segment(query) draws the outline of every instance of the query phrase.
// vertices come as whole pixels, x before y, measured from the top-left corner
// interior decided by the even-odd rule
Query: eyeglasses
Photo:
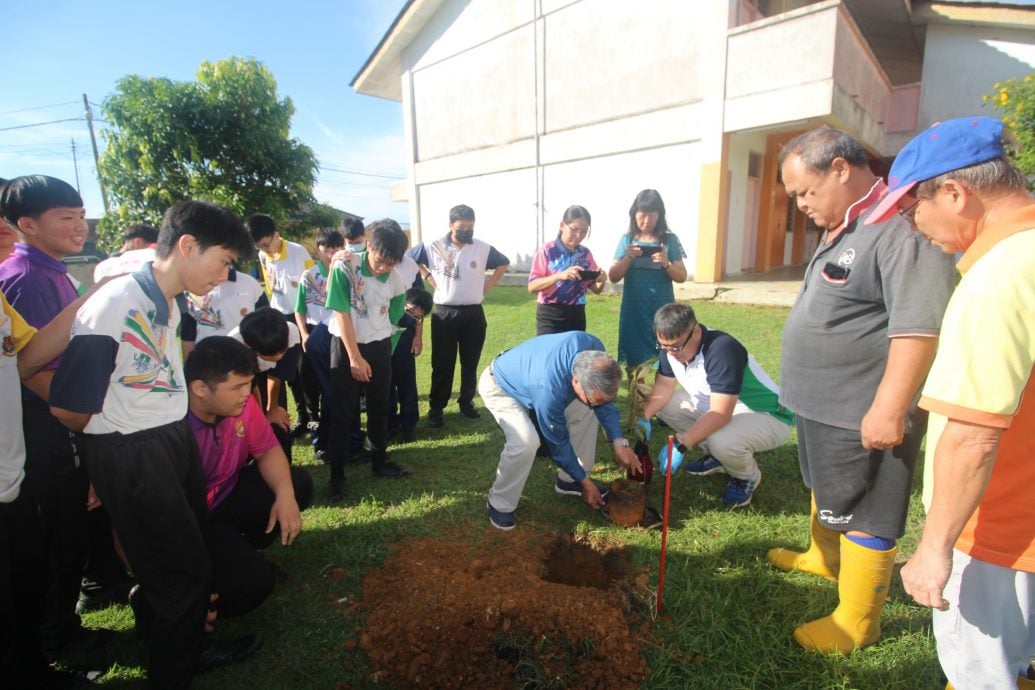
[[[593,410],[613,402],[613,398],[597,402],[592,401],[589,394],[576,379],[577,384],[576,393],[577,399],[589,408]]]
[[[915,225],[915,215],[919,205],[921,202],[927,199],[924,197],[915,197],[915,201],[907,207],[901,208],[899,210],[899,214],[909,222]]]
[[[694,324],[694,326],[690,328],[688,335],[684,341],[677,346],[675,345],[666,345],[656,341],[657,350],[668,353],[675,354],[683,350],[691,340],[698,325],[699,324]]]

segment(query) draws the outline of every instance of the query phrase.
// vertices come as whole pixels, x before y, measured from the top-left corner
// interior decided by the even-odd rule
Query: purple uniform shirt
[[[208,508],[212,510],[229,495],[236,485],[239,473],[249,460],[260,456],[279,444],[268,421],[253,397],[249,396],[243,412],[240,416],[219,418],[214,425],[203,422],[192,413],[188,412],[187,419],[199,447],[206,487],[205,491]]]
[[[67,270],[65,264],[28,245],[16,242],[13,254],[0,264],[0,289],[6,296],[10,305],[31,325],[38,329],[44,327],[61,311],[78,297],[77,287]],[[44,369],[55,370],[60,362],[60,356],[48,364]],[[29,398],[34,396],[23,388],[23,394]]]

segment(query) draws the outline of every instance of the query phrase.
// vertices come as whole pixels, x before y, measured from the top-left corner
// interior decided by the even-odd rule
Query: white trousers
[[[538,434],[526,409],[498,386],[488,367],[479,378],[478,391],[487,410],[492,414],[504,433],[505,441],[496,474],[496,478],[489,493],[489,501],[495,509],[504,512],[515,511],[534,461],[539,442]],[[568,430],[572,446],[583,469],[589,474],[594,465],[599,424],[594,411],[576,398],[565,410]],[[562,470],[557,474],[562,481],[574,481],[567,473]]]
[[[1015,570],[974,558],[954,549],[952,571],[942,595],[950,604],[948,611],[933,610],[933,630],[936,638],[939,661],[948,680],[956,690],[1017,688],[1017,676],[1025,673],[1035,653],[1035,573]]]
[[[758,467],[753,454],[774,449],[785,443],[790,438],[791,426],[783,423],[767,413],[742,413],[734,415],[729,423],[706,438],[700,445],[720,462],[729,476],[741,479],[755,479],[758,474]],[[658,412],[658,417],[679,433],[683,433],[693,425],[701,415],[697,412],[688,393],[679,387],[663,409]]]

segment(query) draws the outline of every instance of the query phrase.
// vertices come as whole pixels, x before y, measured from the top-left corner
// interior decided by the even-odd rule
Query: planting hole
[[[626,559],[618,549],[598,549],[588,543],[575,539],[570,535],[563,535],[555,540],[547,550],[547,555],[544,561],[545,573],[542,578],[548,582],[579,587],[591,587],[599,589],[607,589],[624,576],[626,568]]]

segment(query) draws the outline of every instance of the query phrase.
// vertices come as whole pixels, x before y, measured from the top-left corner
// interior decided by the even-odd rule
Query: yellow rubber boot
[[[840,555],[839,533],[823,526],[818,519],[814,494],[811,503],[811,542],[809,548],[804,553],[782,548],[770,549],[767,554],[768,561],[776,567],[786,572],[799,571],[815,575],[836,582],[838,578]]]
[[[799,626],[794,632],[795,640],[807,650],[847,654],[856,649],[872,644],[880,639],[880,614],[887,597],[891,580],[896,548],[885,551],[877,551],[866,548],[851,541],[845,536],[841,536],[841,565],[838,583],[839,605],[831,615]]]

